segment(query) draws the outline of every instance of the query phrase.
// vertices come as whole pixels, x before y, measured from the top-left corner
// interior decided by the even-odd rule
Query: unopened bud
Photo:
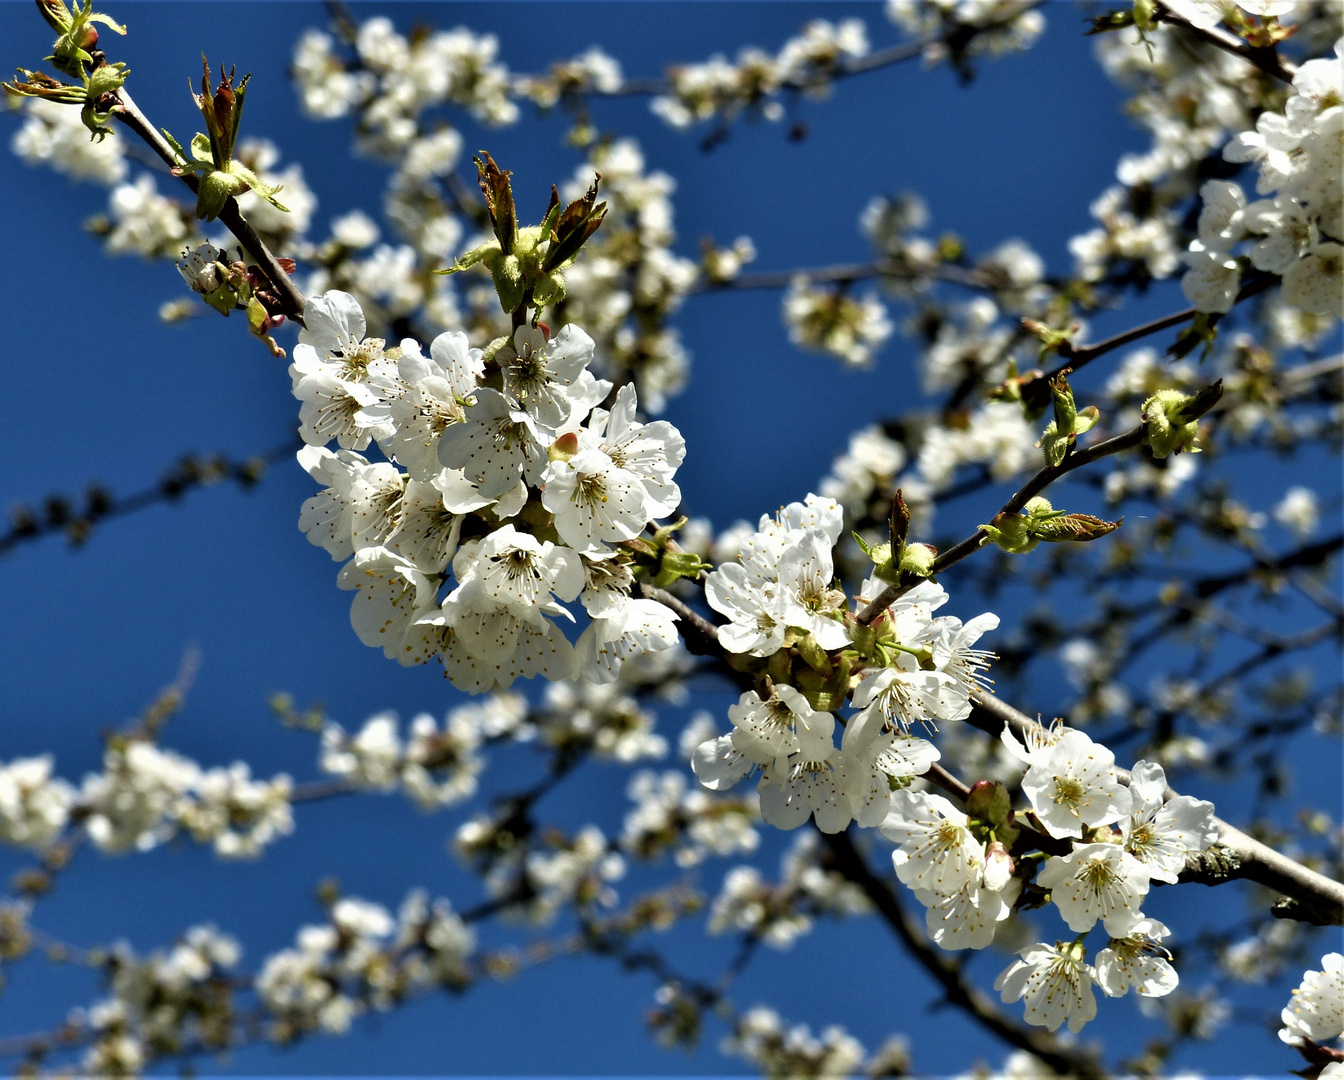
[[[921,543],[913,543],[906,545],[900,561],[900,571],[922,577],[928,577],[932,570],[938,551],[930,545]]]
[[[574,432],[566,432],[557,438],[548,451],[548,457],[550,461],[568,461],[578,453],[578,435]]]
[[[983,883],[986,888],[995,892],[1001,891],[1011,878],[1014,870],[1014,862],[1004,844],[995,839],[987,845],[983,876]]]

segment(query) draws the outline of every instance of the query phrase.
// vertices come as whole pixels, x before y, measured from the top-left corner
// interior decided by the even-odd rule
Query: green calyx
[[[1099,412],[1095,405],[1078,410],[1067,380],[1068,368],[1049,381],[1054,409],[1054,418],[1046,428],[1037,446],[1042,449],[1048,466],[1057,467],[1063,462],[1075,443],[1078,435],[1087,433],[1099,420]]]
[[[1222,380],[1218,381],[1193,395],[1188,395],[1173,389],[1161,390],[1145,401],[1141,411],[1144,428],[1143,442],[1150,447],[1155,458],[1162,458],[1184,451],[1196,453],[1202,450],[1198,443],[1198,420],[1210,410],[1222,396]]]
[[[205,121],[207,133],[199,133],[192,139],[189,154],[166,129],[162,133],[181,160],[172,170],[177,177],[196,172],[201,178],[197,201],[197,217],[211,221],[219,216],[230,198],[252,190],[283,213],[289,210],[275,197],[282,186],[265,184],[247,165],[233,159],[250,73],[235,84],[235,68],[225,74],[221,66],[221,81],[211,90],[208,60],[203,56],[202,92],[192,96]]]
[[[852,534],[857,544],[873,563],[873,575],[889,584],[901,584],[904,577],[927,578],[932,572],[938,550],[930,545],[918,543],[907,543],[911,516],[899,489],[894,493],[889,522],[890,541],[869,546],[858,534]]]
[[[528,303],[534,305],[538,316],[542,308],[562,302],[567,294],[563,270],[572,263],[585,241],[597,230],[606,214],[606,203],[597,204],[598,182],[596,178],[585,195],[562,208],[557,191],[553,186],[547,211],[541,224],[519,228],[509,172],[501,169],[484,150],[475,162],[495,238],[458,258],[452,266],[435,273],[452,274],[481,264],[489,270],[503,310],[511,313]]]
[[[997,840],[1010,849],[1020,830],[1014,823],[1014,814],[1007,788],[1000,782],[980,781],[972,786],[966,801],[966,813],[971,820],[972,828],[982,840]]]
[[[712,565],[704,562],[697,554],[679,548],[672,539],[674,533],[685,527],[689,519],[684,516],[656,530],[652,537],[639,537],[619,545],[634,555],[632,570],[637,580],[644,581],[657,588],[667,588],[680,578],[696,579],[701,573],[712,569]]]

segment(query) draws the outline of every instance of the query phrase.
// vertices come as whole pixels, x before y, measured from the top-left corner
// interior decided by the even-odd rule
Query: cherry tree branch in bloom
[[[1146,426],[1141,425],[1132,430],[1071,454],[1059,465],[1045,467],[1035,474],[998,512],[1004,515],[1017,514],[1030,499],[1038,495],[1056,480],[1074,470],[1100,459],[1142,445]],[[921,579],[910,575],[908,580],[889,585],[857,614],[858,622],[867,626],[900,597],[918,584]],[[934,560],[929,576],[933,577],[975,552],[987,542],[988,535],[979,527],[975,532],[941,554]]]
[[[1158,0],[1156,17],[1158,21],[1174,26],[1179,26],[1205,42],[1246,61],[1261,71],[1287,83],[1292,83],[1297,71],[1296,65],[1282,56],[1272,47],[1256,47],[1215,25],[1207,28],[1193,25]]]
[[[242,213],[234,197],[229,196],[218,216],[260,268],[270,282],[280,300],[284,315],[302,325],[306,301],[302,293]],[[124,86],[118,92],[120,104],[113,115],[138,136],[171,168],[183,164],[177,154],[162,135],[142,113]],[[201,185],[194,173],[184,171],[179,178],[195,194]]]
[[[967,1011],[983,1027],[1011,1045],[1027,1051],[1061,1074],[1085,1080],[1100,1080],[1105,1074],[1098,1061],[1085,1051],[1067,1047],[1043,1030],[1022,1027],[1009,1020],[994,1004],[991,998],[964,980],[959,965],[942,958],[917,927],[908,918],[894,890],[873,872],[847,832],[822,835],[840,873],[860,887],[910,955],[942,986],[947,1000]]]
[[[290,458],[301,443],[295,438],[242,459],[233,459],[221,454],[203,458],[186,454],[153,486],[119,498],[97,484],[90,484],[85,491],[82,507],[76,508],[76,500],[64,495],[51,495],[44,499],[41,512],[20,503],[10,508],[11,527],[0,535],[0,556],[23,544],[63,532],[73,547],[86,542],[95,527],[107,520],[128,515],[155,505],[176,501],[189,491],[231,480],[247,491],[260,480],[270,466],[283,459]]]
[[[1194,856],[1180,880],[1214,884],[1237,878],[1245,878],[1282,893],[1295,903],[1286,910],[1275,907],[1276,914],[1317,925],[1344,925],[1344,884],[1330,879],[1253,838],[1222,819],[1215,818],[1220,848]],[[991,694],[975,694],[974,701],[978,707],[967,721],[989,734],[997,736],[1007,725],[1016,735],[1034,729],[1036,721]],[[1127,784],[1130,778],[1127,770],[1116,768],[1119,782]],[[1166,798],[1174,798],[1177,793],[1168,788]]]

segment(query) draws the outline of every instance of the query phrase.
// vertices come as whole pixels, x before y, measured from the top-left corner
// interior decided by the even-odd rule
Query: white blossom
[[[1058,944],[1054,947],[1036,943],[1018,952],[1020,958],[1001,973],[993,985],[1005,1003],[1025,999],[1025,1018],[1028,1022],[1054,1031],[1067,1022],[1070,1031],[1076,1032],[1096,1016],[1096,1003],[1092,988],[1093,973],[1091,965],[1086,963],[1084,948],[1079,944]]]

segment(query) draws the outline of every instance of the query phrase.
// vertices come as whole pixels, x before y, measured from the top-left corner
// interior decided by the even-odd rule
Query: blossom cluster
[[[973,55],[997,55],[1029,49],[1045,30],[1045,18],[1040,8],[1025,0],[887,0],[886,11],[889,18],[911,36],[927,40],[922,59],[930,66],[949,60],[962,65],[965,58],[954,54],[952,42],[965,41],[961,47]]]
[[[789,949],[799,937],[809,933],[818,917],[840,918],[868,912],[872,907],[861,889],[842,875],[821,865],[819,836],[809,831],[799,834],[781,861],[780,879],[772,884],[753,865],[734,866],[725,876],[721,889],[711,907],[708,929],[711,934],[748,933],[777,949]]]
[[[330,723],[322,730],[321,771],[347,780],[360,789],[387,791],[399,786],[423,809],[431,810],[465,801],[475,795],[478,775],[485,766],[480,751],[482,733],[462,709],[451,712],[441,731],[433,717],[423,713],[411,719],[408,738],[402,743],[394,713],[381,713],[368,719],[356,735],[348,735],[338,724]]]
[[[1141,907],[1153,881],[1175,883],[1189,856],[1209,848],[1219,837],[1211,803],[1186,796],[1167,797],[1165,774],[1160,764],[1138,761],[1126,785],[1116,773],[1113,754],[1081,731],[1057,725],[1047,729],[1038,725],[1019,739],[1005,729],[1005,747],[1027,767],[1020,785],[1031,805],[1034,822],[1051,838],[1069,841],[1070,853],[1048,856],[1034,883],[1044,890],[1070,930],[1079,936],[1069,943],[1029,945],[995,983],[1005,1001],[1024,1000],[1026,1021],[1056,1030],[1064,1022],[1075,1032],[1096,1015],[1094,983],[1108,996],[1122,996],[1131,989],[1146,997],[1164,996],[1174,990],[1179,979],[1161,942],[1170,933],[1162,923],[1143,914]],[[909,858],[919,857],[922,873],[974,879],[974,841],[955,818],[940,814],[941,820],[923,827],[924,849],[910,848]],[[1084,938],[1100,922],[1109,938],[1106,945],[1089,964]],[[948,909],[957,930],[970,917]],[[992,926],[981,939],[987,945],[993,936]]]
[[[821,19],[810,22],[799,36],[789,40],[775,56],[758,48],[743,49],[735,64],[717,54],[704,63],[683,65],[670,71],[671,93],[653,98],[651,110],[675,128],[685,128],[706,120],[730,121],[742,112],[774,121],[782,120],[786,112],[778,97],[784,87],[806,90],[815,96],[824,93],[837,69],[847,61],[865,56],[870,49],[863,20],[849,19],[837,25]]]
[[[893,327],[880,300],[871,295],[856,299],[843,291],[822,289],[810,284],[805,277],[797,276],[791,284],[783,302],[784,318],[794,344],[805,348],[833,353],[851,366],[864,367],[871,363],[874,354],[892,333]]]
[[[427,895],[418,889],[407,896],[395,918],[381,905],[352,897],[339,898],[330,906],[327,923],[300,928],[293,947],[270,955],[265,961],[255,980],[256,993],[268,1016],[272,1037],[280,1042],[291,1041],[310,1031],[344,1034],[354,1019],[369,1009],[387,1010],[413,990],[437,986],[459,986],[470,980],[475,934],[444,899],[430,903]]]
[[[54,775],[51,755],[16,759],[0,766],[0,841],[40,852],[58,841],[72,822],[81,822],[87,835],[100,850],[111,853],[148,850],[183,832],[198,842],[212,844],[216,853],[225,858],[254,857],[269,843],[293,831],[290,777],[279,773],[269,781],[252,778],[245,762],[205,770],[193,761],[142,738],[113,737],[105,751],[102,772],[88,774],[79,788]]]
[[[639,423],[633,386],[621,387],[610,410],[598,407],[613,388],[590,373],[593,340],[572,323],[550,337],[544,327],[523,326],[492,346],[489,359],[458,331],[435,337],[427,356],[412,338],[389,350],[380,338],[366,338],[364,314],[351,295],[333,291],[308,303],[306,329],[291,366],[294,395],[301,401],[302,464],[325,488],[303,505],[299,525],[311,541],[345,564],[337,586],[355,592],[350,618],[360,640],[408,666],[439,659],[456,686],[475,692],[508,688],[516,677],[615,679],[626,656],[669,649],[677,641],[673,613],[659,602],[633,597],[632,556],[620,546],[679,505],[680,491],[672,478],[684,454],[684,441],[668,422]],[[556,620],[574,620],[564,603],[581,600],[590,621],[575,644],[567,640]],[[388,460],[371,462],[361,453],[376,440]]]
[[[836,720],[832,711],[815,709],[803,691],[776,679],[767,692],[746,691],[728,712],[734,731],[703,743],[693,752],[693,769],[703,785],[723,791],[758,769],[761,818],[781,828],[795,828],[813,816],[822,832],[841,832],[853,821],[870,828],[886,818],[892,785],[922,774],[940,755],[929,741],[907,734],[911,724],[961,720],[970,712],[970,695],[983,685],[989,655],[972,647],[982,633],[997,625],[997,617],[986,614],[964,626],[959,619],[931,615],[948,597],[941,587],[927,582],[903,595],[867,628],[858,623],[843,591],[834,587],[833,549],[843,524],[843,509],[833,500],[813,496],[761,518],[757,531],[741,538],[739,560],[721,565],[705,579],[706,600],[728,621],[718,628],[719,643],[732,654],[769,659],[788,645],[839,653],[856,645],[855,659],[866,654],[869,665],[853,690],[854,715],[848,720],[840,747],[834,741]],[[861,606],[882,590],[883,582],[870,578],[856,599]]]
[[[1264,197],[1250,204],[1241,186],[1233,181],[1210,180],[1200,190],[1202,205],[1197,236],[1185,258],[1190,267],[1181,282],[1186,296],[1201,312],[1228,312],[1237,299],[1243,265],[1233,252],[1244,239],[1255,239],[1247,258],[1257,270],[1281,276],[1283,302],[1316,315],[1344,319],[1344,117],[1344,41],[1336,42],[1334,58],[1307,61],[1293,78],[1293,92],[1280,112],[1261,112],[1254,129],[1241,132],[1224,148],[1223,157],[1232,162],[1254,162],[1258,169],[1256,192]]]

